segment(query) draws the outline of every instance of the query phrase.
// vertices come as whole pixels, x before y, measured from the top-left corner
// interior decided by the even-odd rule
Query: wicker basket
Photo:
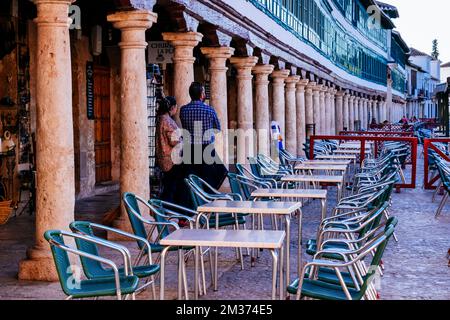
[[[5,201],[0,201],[0,225],[6,224],[6,223],[11,216],[13,209],[11,206],[12,202],[12,200],[9,200]]]

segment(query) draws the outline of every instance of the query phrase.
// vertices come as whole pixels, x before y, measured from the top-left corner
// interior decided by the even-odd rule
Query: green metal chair
[[[130,258],[126,249],[122,246],[106,241],[79,234],[76,234],[58,230],[49,230],[44,233],[44,237],[49,243],[62,289],[69,299],[96,298],[110,296],[116,296],[118,300],[131,296],[133,300],[138,287],[139,278],[133,274]],[[85,280],[80,280],[82,271],[77,271],[77,266],[73,266],[69,259],[69,253],[90,260],[107,265],[111,268],[111,277],[93,278],[89,278]],[[71,247],[65,243],[64,238],[69,238],[81,240],[111,249],[120,252],[123,258],[123,268],[119,268],[114,262],[98,255]]]
[[[359,300],[370,297],[369,291],[372,286],[373,281],[380,266],[385,249],[394,231],[394,227],[391,226],[384,232],[371,240],[358,250],[341,250],[329,251],[325,250],[317,254],[315,259],[311,262],[306,264],[299,279],[287,288],[288,292],[296,295],[297,299],[304,297],[316,299],[333,300]],[[319,280],[314,277],[316,268],[325,268],[333,270],[336,276],[339,281],[339,285]],[[358,263],[362,261],[365,257],[375,251],[372,260],[366,274],[362,275],[356,272],[359,268]],[[342,255],[342,261],[324,260],[319,257],[324,254],[330,254],[330,253]],[[343,276],[351,278],[354,288],[349,287]],[[347,273],[342,273],[342,269],[347,270]],[[305,276],[308,272],[309,277]]]
[[[72,232],[95,238],[94,230],[97,229],[119,234],[120,236],[140,242],[144,245],[150,254],[147,254],[148,260],[145,264],[133,266],[133,274],[137,276],[140,279],[146,279],[145,283],[140,287],[138,288],[137,292],[141,292],[150,285],[152,285],[152,290],[153,298],[156,298],[155,282],[153,276],[159,272],[160,266],[152,262],[151,248],[150,244],[146,239],[115,229],[94,223],[83,221],[75,221],[70,224],[70,228]],[[85,275],[90,279],[109,278],[114,276],[113,270],[105,268],[100,262],[83,257],[80,257]],[[98,244],[78,238],[76,238],[75,241],[78,249],[82,251],[87,252],[93,255],[99,256]],[[124,269],[119,267],[119,274],[124,275]]]
[[[172,231],[168,228],[175,230],[180,229],[179,225],[173,221],[161,218],[160,216],[156,214],[157,210],[153,207],[145,200],[135,194],[127,192],[123,194],[123,201],[133,232],[137,237],[145,239],[149,242],[151,251],[140,241],[136,241],[140,251],[135,263],[138,264],[143,257],[153,253],[157,253],[156,263],[159,262],[161,252],[165,247],[160,244],[160,240],[166,236]],[[189,247],[185,248],[174,247],[170,247],[169,252],[177,251],[181,249],[185,251],[187,255],[193,252],[193,248]],[[149,210],[152,220],[143,217],[139,205],[143,206]],[[188,296],[186,273],[183,269],[183,283],[185,291],[185,295]],[[149,231],[146,230],[146,226],[149,226]]]

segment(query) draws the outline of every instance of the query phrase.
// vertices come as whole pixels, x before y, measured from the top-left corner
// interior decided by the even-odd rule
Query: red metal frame
[[[357,131],[343,131],[339,133],[342,136],[352,135],[359,136],[382,136],[384,137],[392,135],[402,137],[414,137],[414,132],[410,132],[388,131],[361,131],[363,132]]]
[[[353,136],[368,136],[389,137],[415,137],[414,132],[391,131],[361,131],[363,132],[355,131],[342,131],[339,135],[348,136],[346,135]],[[375,143],[375,156],[379,155],[379,150],[383,142],[379,141]],[[408,156],[406,163],[407,165],[411,165],[413,160],[409,157]]]
[[[439,178],[439,176],[436,176],[430,179],[429,170],[429,149],[431,149],[440,155],[445,161],[450,161],[450,158],[433,144],[435,142],[439,142],[450,143],[450,138],[436,138],[432,139],[424,139],[424,147],[423,145],[424,151],[424,188],[427,190],[433,190],[437,188],[434,184]]]
[[[360,141],[361,145],[360,162],[362,163],[365,158],[365,151],[366,141],[385,142],[389,141],[404,142],[411,144],[411,163],[412,167],[411,182],[403,184],[397,184],[396,187],[398,189],[404,188],[409,189],[416,189],[417,163],[417,159],[418,139],[414,137],[391,137],[369,136],[341,136],[310,136],[310,158],[313,159],[314,157],[314,146],[315,140],[328,140],[351,141]]]

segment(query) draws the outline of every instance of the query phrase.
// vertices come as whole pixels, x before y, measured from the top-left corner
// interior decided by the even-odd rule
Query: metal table
[[[271,251],[273,261],[272,280],[272,300],[276,300],[276,291],[278,260],[280,265],[279,272],[279,293],[280,299],[283,299],[285,288],[283,284],[283,244],[286,234],[284,231],[236,230],[218,230],[180,229],[175,231],[160,241],[160,244],[166,246],[161,254],[161,270],[160,299],[164,301],[165,277],[165,257],[170,247],[195,247],[195,278],[194,282],[195,288],[195,299],[198,299],[199,291],[199,252],[201,247],[218,247],[264,249]],[[178,299],[181,300],[182,296],[182,288],[181,286],[182,278],[185,274],[184,252],[180,249],[178,261]],[[280,254],[280,259],[278,259],[278,251]]]
[[[202,216],[209,214],[216,214],[216,220],[219,214],[255,214],[279,216],[284,217],[285,223],[286,239],[287,245],[285,246],[286,254],[286,286],[290,280],[290,227],[291,215],[296,212],[298,212],[299,222],[299,229],[298,227],[299,236],[301,239],[302,227],[302,202],[273,202],[251,201],[233,201],[217,200],[198,207],[197,210],[199,213],[197,216],[197,228],[199,228]],[[215,250],[215,278],[214,289],[217,290],[217,250]],[[301,248],[297,248],[300,255],[301,253]]]
[[[288,201],[291,199],[295,200],[293,201],[306,199],[319,200],[321,201],[321,207],[322,219],[326,218],[327,200],[327,190],[311,189],[258,189],[252,192],[251,196],[257,199],[264,198],[269,198],[282,199]]]
[[[336,184],[338,189],[337,196],[338,203],[341,198],[343,190],[344,180],[344,176],[340,175],[339,176],[323,175],[287,175],[281,178],[281,180],[283,183],[283,187],[288,183],[312,183],[314,186],[318,183],[327,183]]]
[[[350,160],[308,160],[303,162],[302,163],[302,164],[309,165],[349,165],[353,162]]]

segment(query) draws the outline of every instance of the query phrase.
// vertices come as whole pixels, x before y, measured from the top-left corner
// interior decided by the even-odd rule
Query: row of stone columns
[[[227,60],[237,69],[237,106],[238,128],[252,132],[255,122],[258,135],[255,142],[253,134],[238,134],[238,161],[245,164],[247,156],[257,151],[266,154],[270,153],[270,119],[277,121],[284,133],[286,149],[295,154],[303,154],[307,125],[316,124],[316,134],[334,134],[346,127],[352,130],[356,119],[367,123],[367,106],[363,100],[348,93],[291,75],[289,70],[274,70],[274,66],[267,64],[258,64],[258,57],[233,57],[234,49],[226,46],[200,49],[210,62],[211,103],[217,112],[222,128],[228,128],[227,101]],[[71,67],[68,10],[71,0],[34,0],[37,7],[38,54],[37,59],[37,159],[36,244],[28,253],[28,259],[21,262],[19,273],[20,279],[56,280],[57,276],[48,246],[43,237],[44,231],[51,229],[67,229],[69,224],[74,218],[74,202],[75,196],[73,131],[71,127],[72,117]],[[157,19],[157,14],[146,10],[130,10],[109,15],[108,19],[121,33],[120,49],[121,53],[121,165],[120,192],[132,192],[144,198],[149,198],[148,146],[145,61],[146,38],[145,33]],[[202,39],[202,34],[195,32],[163,33],[163,39],[174,46],[174,94],[180,106],[190,102],[189,86],[194,80],[194,49]],[[217,139],[217,150],[223,160],[229,154],[227,136],[222,134]],[[123,230],[129,230],[129,223],[123,211],[114,225]],[[269,112],[269,75],[272,80],[272,118]],[[386,115],[385,105],[378,109],[380,119]],[[253,114],[253,100],[256,104],[256,115]],[[253,97],[253,83],[255,87],[255,101]]]

